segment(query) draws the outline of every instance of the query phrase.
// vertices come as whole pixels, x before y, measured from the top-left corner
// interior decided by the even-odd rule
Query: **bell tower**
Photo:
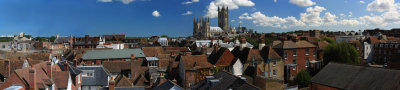
[[[218,26],[224,30],[226,33],[228,30],[228,23],[229,17],[228,19],[229,15],[229,11],[227,6],[226,8],[224,7],[223,6],[221,10],[218,6]]]

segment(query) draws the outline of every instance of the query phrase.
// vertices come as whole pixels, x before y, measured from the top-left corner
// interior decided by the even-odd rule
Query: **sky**
[[[36,36],[54,36],[59,33],[62,36],[81,36],[88,35],[95,36],[107,34],[125,34],[132,37],[142,37],[166,35],[175,37],[180,36],[188,36],[192,35],[194,18],[209,17],[212,26],[216,26],[218,22],[217,19],[217,7],[225,6],[229,7],[229,24],[236,27],[240,25],[253,29],[258,32],[270,33],[271,32],[287,32],[297,30],[305,30],[314,29],[336,31],[353,31],[378,28],[387,29],[396,28],[400,28],[400,1],[396,0],[0,0],[0,35],[14,35],[22,32]]]

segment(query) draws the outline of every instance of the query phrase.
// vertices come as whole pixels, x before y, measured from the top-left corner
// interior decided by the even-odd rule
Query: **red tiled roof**
[[[207,61],[207,57],[204,55],[190,55],[188,56],[181,56],[181,62],[183,63],[184,69],[185,70],[193,70],[207,68],[211,68],[214,66],[208,62]]]
[[[164,51],[162,47],[142,47],[143,52],[145,53],[146,57],[152,57],[156,56],[160,54],[163,54],[164,52]]]
[[[299,41],[294,42],[292,41],[273,41],[272,45],[274,49],[275,48],[281,48],[285,49],[298,48],[305,48],[312,47],[316,47],[315,45],[311,43],[306,41],[301,40]]]
[[[53,71],[53,78],[52,78],[54,82],[58,89],[67,89],[68,87],[68,83],[65,82],[68,82],[69,76],[69,71]]]
[[[127,70],[131,69],[131,61],[104,61],[102,65],[104,65],[102,66],[110,72],[113,73],[118,73],[122,71],[120,70]]]
[[[115,87],[133,87],[133,83],[125,76],[121,74],[119,74],[115,79]]]
[[[208,60],[211,64],[213,64],[217,66],[227,66],[231,64],[234,58],[233,54],[231,53],[230,53],[229,49],[224,48],[220,48],[220,49],[217,50],[219,51],[214,50],[209,57]]]

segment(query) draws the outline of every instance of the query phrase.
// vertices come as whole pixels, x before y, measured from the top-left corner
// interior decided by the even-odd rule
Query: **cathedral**
[[[234,27],[233,28],[231,24],[228,28],[229,21],[228,16],[229,18],[229,12],[228,7],[222,7],[222,9],[221,10],[218,6],[218,26],[210,26],[209,18],[201,18],[199,21],[199,18],[195,19],[194,18],[193,29],[193,37],[200,38],[222,37],[224,37],[228,36],[229,37],[233,37],[236,35],[236,31]]]

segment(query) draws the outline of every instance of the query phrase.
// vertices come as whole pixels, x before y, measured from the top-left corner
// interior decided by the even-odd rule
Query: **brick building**
[[[211,70],[213,67],[213,65],[207,62],[207,57],[204,55],[188,55],[186,56],[181,56],[179,66],[179,77],[178,81],[182,87],[187,88],[204,79],[205,79],[205,76],[213,75]]]
[[[399,55],[400,53],[400,43],[398,42],[382,42],[380,43],[374,44],[373,47],[374,48],[373,53],[373,61],[378,64],[387,64],[387,63],[391,58],[392,57],[396,56],[394,55]]]
[[[306,41],[275,41],[271,44],[273,49],[281,56],[282,56],[285,62],[285,80],[292,80],[293,78],[297,73],[298,72],[302,70],[306,70],[309,65],[310,62],[315,61],[316,61],[317,57],[316,46]]]

